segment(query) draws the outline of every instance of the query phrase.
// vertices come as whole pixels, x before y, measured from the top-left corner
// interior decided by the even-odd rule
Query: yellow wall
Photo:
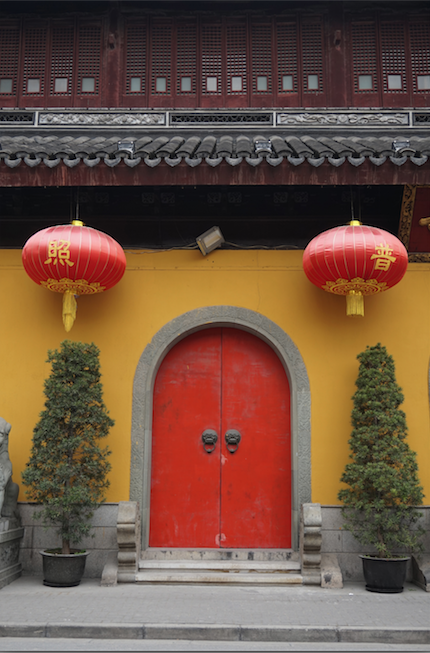
[[[107,499],[114,502],[129,499],[130,442],[133,378],[139,358],[154,334],[169,321],[186,311],[210,305],[234,305],[260,312],[287,332],[299,350],[309,373],[312,402],[312,500],[324,504],[336,504],[340,476],[348,459],[352,401],[358,369],[357,353],[380,341],[395,359],[398,382],[404,393],[410,445],[417,452],[421,482],[426,493],[425,503],[430,503],[430,454],[428,376],[430,337],[430,264],[410,264],[406,276],[399,285],[383,294],[365,299],[365,318],[346,318],[344,298],[330,295],[315,287],[306,278],[302,269],[302,251],[216,251],[204,258],[198,250],[155,253],[127,252],[127,270],[123,279],[116,287],[101,295],[79,298],[77,321],[68,335],[63,330],[61,315],[62,296],[35,285],[22,269],[20,251],[0,249],[0,290],[1,322],[0,415],[12,424],[9,448],[16,483],[29,456],[33,428],[44,405],[43,382],[51,370],[46,361],[48,349],[56,348],[66,338],[95,343],[100,348],[105,402],[115,423],[109,437],[112,456],[111,485]],[[19,500],[26,500],[22,488]]]

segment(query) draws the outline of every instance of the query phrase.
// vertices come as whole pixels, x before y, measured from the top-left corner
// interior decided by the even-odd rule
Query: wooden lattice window
[[[63,26],[55,25],[52,30],[51,68],[50,81],[50,87],[49,91],[51,96],[69,97],[72,95],[73,85],[74,37],[74,25]]]
[[[298,94],[298,55],[297,32],[297,24],[294,22],[283,23],[284,22],[277,22],[277,62],[278,84],[278,92],[279,96]]]
[[[384,93],[388,93],[398,95],[407,93],[406,47],[405,42],[405,28],[404,23],[390,21],[388,22],[383,22],[380,27],[381,55],[382,89]]]
[[[17,26],[0,27],[0,97],[3,106],[10,106],[17,92],[18,69],[20,41],[20,32]]]
[[[201,88],[202,96],[221,96],[223,87],[222,68],[222,33],[221,24],[212,23],[202,24],[201,33]]]
[[[247,95],[247,75],[248,71],[247,52],[246,23],[242,22],[233,22],[226,25],[226,78],[227,86],[226,90],[227,96],[236,95],[234,96]]]
[[[322,26],[320,21],[313,23],[306,23],[302,25],[302,80],[303,94],[307,96],[310,95],[322,94],[324,91],[324,78],[323,74],[324,66],[322,36]]]
[[[160,99],[171,95],[171,84],[173,60],[172,59],[172,26],[170,22],[155,22],[152,24],[151,37],[151,83],[150,92],[153,97],[156,97],[155,104]]]
[[[271,96],[273,92],[273,86],[272,71],[273,67],[272,60],[272,27],[271,23],[258,21],[252,24],[251,33],[251,54],[252,68],[251,72],[252,82],[252,95],[265,96]]]
[[[77,95],[84,98],[98,96],[100,92],[101,35],[101,26],[95,25],[79,25],[78,51]]]
[[[177,46],[176,61],[176,93],[183,98],[188,97],[195,97],[197,89],[197,26],[195,20],[188,22],[180,22],[177,27],[177,35],[176,42]]]
[[[352,22],[351,29],[352,53],[352,67],[353,93],[355,97],[354,104],[370,106],[374,103],[378,104],[379,79],[378,72],[377,43],[376,25],[374,21]]]
[[[23,73],[22,78],[22,95],[26,97],[29,103],[31,99],[35,100],[34,104],[36,107],[39,103],[37,100],[44,97],[45,87],[46,52],[47,48],[47,29],[43,26],[35,26],[31,27],[27,25],[24,31]]]
[[[428,19],[419,22],[415,22],[410,25],[410,43],[412,84],[414,99],[417,104],[429,104],[430,88],[430,23]]]
[[[125,95],[138,96],[146,95],[146,76],[147,54],[147,30],[146,23],[131,23],[127,25],[126,34],[126,52],[125,75]]]

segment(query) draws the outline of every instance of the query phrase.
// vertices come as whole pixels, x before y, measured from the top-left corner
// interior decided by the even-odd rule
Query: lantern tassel
[[[346,298],[346,312],[347,316],[352,317],[364,317],[364,298],[361,292],[352,290],[347,293]]]
[[[63,305],[62,314],[64,327],[67,333],[70,331],[74,323],[76,316],[77,304],[75,296],[73,292],[74,291],[66,290],[63,296]]]

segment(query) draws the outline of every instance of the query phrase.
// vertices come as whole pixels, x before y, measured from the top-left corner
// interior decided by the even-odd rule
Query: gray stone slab
[[[90,551],[89,557],[88,555],[85,568],[84,578],[101,578],[103,571],[109,556],[113,552],[109,550],[96,550],[98,549]],[[114,553],[116,554],[116,550]]]
[[[93,517],[91,521],[93,527],[116,527],[117,520],[118,514],[118,503],[104,503],[96,510]]]
[[[334,553],[343,552],[343,543],[342,532],[338,531],[328,531],[322,530],[322,539],[321,552],[327,552]]]
[[[263,641],[286,642],[338,642],[336,629],[332,627],[314,627],[292,626],[241,626],[241,641]]]
[[[404,627],[392,628],[362,627],[339,627],[339,642],[372,643],[413,644],[426,644],[430,643],[430,628],[412,628]]]
[[[42,575],[42,556],[38,552],[33,549],[25,548],[21,548],[20,553],[20,561],[22,565],[23,573],[26,575]]]
[[[337,556],[344,580],[345,581],[362,581],[363,579],[362,562],[357,553],[338,553]]]
[[[356,553],[358,554],[363,553],[363,547],[353,535],[350,531],[342,530],[342,551],[345,553]],[[365,553],[372,553],[371,548],[373,547],[368,547],[369,550],[365,551]]]
[[[220,625],[209,625],[183,624],[179,625],[173,624],[157,624],[153,625],[145,625],[145,639],[168,639],[222,641],[231,641],[240,639],[240,626]]]
[[[36,623],[16,623],[10,622],[6,624],[0,624],[0,638],[5,637],[22,637],[41,638],[46,637],[46,627],[44,624]]]
[[[144,628],[142,624],[124,624],[120,623],[100,624],[83,624],[76,623],[72,624],[58,623],[48,623],[46,627],[46,636],[51,638],[55,637],[66,638],[84,638],[107,639],[113,638],[118,639],[143,639],[144,635]]]
[[[323,530],[341,530],[343,526],[343,520],[341,512],[341,506],[327,506],[321,505],[322,521],[322,526]]]
[[[31,503],[22,502],[18,502],[18,507],[22,522],[23,526],[30,525],[36,524],[33,518],[34,513],[40,511],[41,507]]]
[[[37,551],[42,550],[48,548],[55,548],[61,546],[61,541],[57,533],[52,529],[46,530],[41,526],[37,525],[39,526],[33,527],[32,548]]]
[[[117,547],[117,531],[116,527],[112,527],[97,527],[92,529],[90,535],[82,539],[80,546],[82,548],[93,550],[94,549],[111,549]]]

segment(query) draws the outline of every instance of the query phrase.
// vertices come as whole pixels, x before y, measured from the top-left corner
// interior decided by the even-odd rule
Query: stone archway
[[[245,330],[258,336],[270,345],[278,355],[284,367],[290,383],[291,393],[292,480],[292,514],[293,548],[298,549],[300,506],[311,501],[310,403],[310,389],[308,375],[302,358],[296,346],[288,335],[276,324],[264,316],[252,310],[230,306],[213,306],[193,310],[174,319],[157,332],[140,357],[135,376],[133,390],[130,484],[130,500],[139,502],[141,508],[142,526],[142,547],[146,549],[148,540],[149,509],[151,470],[152,418],[152,395],[156,375],[162,360],[169,350],[182,338],[200,329],[218,326],[228,326]]]

